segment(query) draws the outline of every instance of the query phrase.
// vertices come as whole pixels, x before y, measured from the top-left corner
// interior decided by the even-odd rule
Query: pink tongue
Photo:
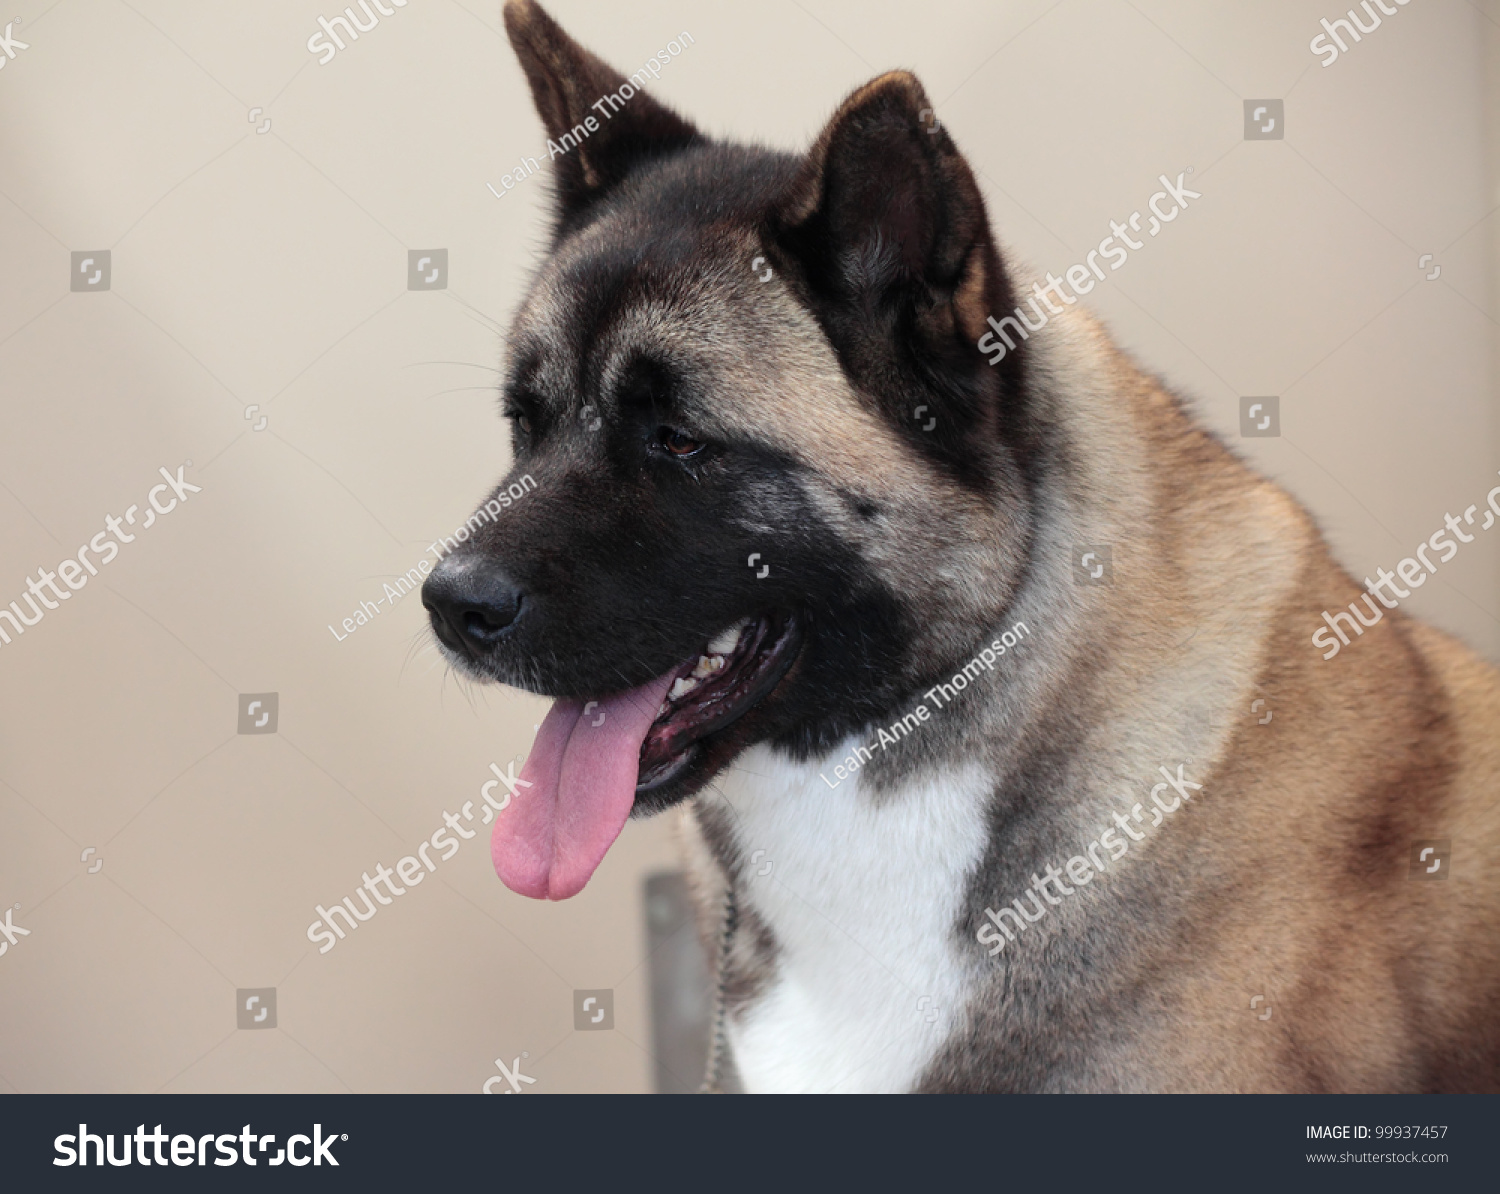
[[[586,718],[582,701],[557,699],[540,727],[509,807],[497,815],[491,843],[492,860],[498,875],[511,890],[533,898],[568,899],[582,890],[623,828],[633,805],[640,750],[661,702],[676,674],[675,670],[636,689],[593,704]]]

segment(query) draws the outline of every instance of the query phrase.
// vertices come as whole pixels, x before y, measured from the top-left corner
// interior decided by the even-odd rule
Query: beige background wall
[[[514,897],[492,875],[485,826],[431,877],[322,956],[304,935],[315,907],[353,894],[362,872],[410,853],[529,742],[542,701],[456,683],[432,652],[417,598],[392,603],[341,642],[328,630],[412,566],[508,466],[492,385],[505,325],[544,238],[543,180],[528,179],[498,201],[484,185],[546,147],[492,0],[412,0],[322,67],[305,45],[333,1],[20,0],[0,13],[21,48],[0,75],[0,604],[71,553],[183,462],[198,491],[0,654],[0,911],[30,932],[0,955],[0,1091],[479,1091],[501,1056],[537,1079],[527,1092],[648,1090],[651,1080],[642,877],[674,860],[667,819],[630,826],[583,896],[557,907]],[[573,34],[628,73],[682,30],[695,38],[653,90],[715,133],[801,148],[845,92],[889,66],[913,67],[980,176],[997,228],[1018,253],[1060,273],[1180,170],[1203,197],[1090,297],[1123,344],[1193,398],[1204,419],[1307,502],[1358,575],[1393,563],[1494,484],[1500,456],[1496,408],[1500,3],[1416,0],[1326,69],[1307,47],[1334,2],[1207,3],[1201,0],[1083,0],[908,4],[781,0],[755,5],[557,0],[552,10]],[[1408,606],[1500,660],[1500,531],[1465,548]],[[1283,436],[1239,440],[1238,396],[1280,395]],[[1285,99],[1285,140],[1244,141],[1242,100]],[[616,1028],[575,1032],[572,991],[614,989]],[[407,290],[408,249],[447,249],[446,289]],[[276,733],[237,733],[238,694],[279,693]],[[109,291],[70,292],[71,252],[109,249]],[[277,1028],[236,1028],[237,990],[275,987]]]

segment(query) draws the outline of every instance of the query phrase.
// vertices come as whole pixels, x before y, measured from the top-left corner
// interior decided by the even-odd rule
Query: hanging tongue
[[[585,718],[583,701],[558,699],[540,727],[509,808],[497,816],[491,843],[492,859],[498,876],[513,891],[533,898],[568,899],[582,890],[623,828],[633,805],[641,747],[676,673],[672,671],[638,688],[596,703]]]

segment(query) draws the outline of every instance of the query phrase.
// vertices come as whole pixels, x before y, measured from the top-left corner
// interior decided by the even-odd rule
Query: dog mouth
[[[490,849],[497,873],[510,889],[533,898],[566,899],[582,890],[625,825],[639,795],[656,794],[689,774],[738,721],[776,690],[797,656],[800,638],[796,616],[769,614],[743,619],[711,638],[695,656],[638,688],[592,700],[558,699],[540,726],[530,754],[508,795],[496,816]]]
[[[663,787],[685,771],[698,752],[697,744],[729,726],[768,694],[779,683],[791,661],[790,646],[794,630],[792,618],[745,618],[710,641],[696,660],[678,669],[641,746],[636,795]]]

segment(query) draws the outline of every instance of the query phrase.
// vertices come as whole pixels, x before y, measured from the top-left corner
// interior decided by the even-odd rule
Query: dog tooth
[[[668,696],[668,700],[675,700],[692,691],[698,686],[699,681],[691,678],[678,678],[673,684]]]
[[[708,643],[708,653],[716,655],[727,655],[735,648],[744,629],[750,622],[750,618],[744,618],[732,626],[726,629]]]
[[[708,643],[707,648],[709,653],[719,655],[726,654],[732,651],[738,640],[738,630],[729,629],[722,632]]]
[[[701,679],[710,676],[723,668],[725,661],[721,655],[716,654],[711,656],[701,656],[693,669],[692,676]]]

